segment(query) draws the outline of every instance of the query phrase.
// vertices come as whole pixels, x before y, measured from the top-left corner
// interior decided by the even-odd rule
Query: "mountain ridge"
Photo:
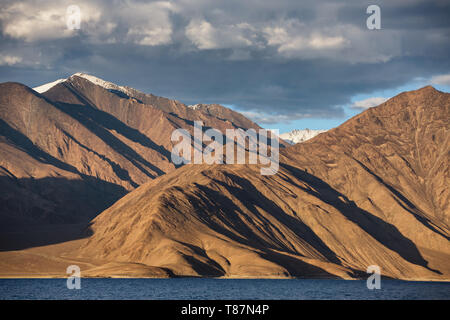
[[[371,265],[379,265],[384,276],[403,279],[449,279],[450,269],[448,263],[450,256],[448,213],[448,166],[440,155],[449,153],[447,112],[450,106],[450,94],[425,88],[396,96],[378,107],[366,111],[340,126],[303,143],[281,150],[280,155],[280,171],[274,176],[260,176],[258,166],[242,165],[186,166],[142,186],[123,198],[93,220],[91,228],[93,233],[79,251],[79,256],[93,256],[115,261],[139,263],[170,269],[175,275],[241,277],[327,277],[358,278]],[[420,140],[419,146],[431,152],[426,158],[433,162],[429,166],[421,156],[415,140],[421,131],[426,132],[427,143]],[[435,177],[415,173],[421,161],[425,169],[435,170],[436,162],[441,170]],[[397,125],[406,121],[414,121],[412,128]],[[436,192],[426,188],[431,184]],[[125,225],[118,221],[128,221]]]
[[[25,274],[22,267],[28,261],[41,261],[35,273],[65,275],[64,263],[79,263],[85,276],[129,276],[154,277],[192,276],[279,278],[308,277],[353,279],[363,277],[369,265],[379,265],[384,277],[414,280],[450,280],[450,269],[448,171],[450,94],[438,91],[431,87],[403,93],[350,119],[341,125],[304,142],[280,150],[280,167],[277,174],[265,177],[260,174],[261,165],[187,165],[177,168],[167,160],[172,146],[167,133],[176,128],[184,128],[191,132],[193,120],[202,120],[206,126],[221,129],[253,126],[253,122],[241,118],[218,105],[202,105],[192,108],[174,100],[138,93],[127,96],[111,91],[75,75],[71,80],[59,83],[41,94],[21,84],[0,83],[0,183],[5,191],[0,197],[2,227],[6,227],[0,234],[1,275]],[[58,238],[53,238],[49,230],[60,232]],[[11,233],[13,224],[19,231]]]
[[[0,197],[1,219],[17,221],[13,225],[20,225],[21,220],[26,224],[75,222],[87,221],[125,194],[148,180],[175,169],[170,154],[173,145],[171,134],[174,129],[183,128],[193,132],[193,119],[197,118],[209,126],[223,129],[250,126],[258,128],[256,124],[244,118],[234,119],[232,113],[223,112],[223,118],[200,111],[173,113],[188,108],[177,101],[140,93],[139,97],[122,96],[76,74],[63,81],[58,81],[44,92],[40,93],[22,84],[10,82],[0,84],[0,151],[2,156],[0,160],[2,185],[6,192]],[[65,200],[71,205],[65,215],[63,207]],[[79,214],[76,203],[84,198]],[[73,185],[80,185],[74,189],[67,185],[73,180]],[[62,195],[60,190],[73,190]],[[137,99],[148,100],[149,104]],[[21,198],[26,200],[20,206]]]

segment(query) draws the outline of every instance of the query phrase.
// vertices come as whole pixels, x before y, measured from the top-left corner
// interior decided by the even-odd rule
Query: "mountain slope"
[[[38,88],[43,94],[17,83],[0,83],[0,183],[4,191],[0,197],[0,223],[7,231],[28,224],[86,222],[131,190],[148,181],[175,169],[170,154],[173,144],[170,139],[173,130],[181,127],[193,133],[193,119],[203,121],[205,125],[221,129],[251,126],[258,129],[258,126],[245,118],[233,118],[233,113],[224,113],[220,118],[211,113],[200,110],[192,110],[180,102],[141,93],[131,88],[119,86],[85,74],[76,74],[68,78]]]
[[[450,279],[450,264],[448,189],[449,120],[450,95],[426,86],[420,90],[404,93],[351,119],[341,126],[301,144],[286,149],[281,152],[279,173],[272,176],[262,176],[257,165],[188,165],[143,185],[120,200],[93,220],[91,230],[93,234],[78,252],[78,256],[105,259],[109,261],[139,263],[154,267],[166,268],[176,275],[199,275],[236,277],[313,276],[357,277],[364,273],[369,265],[379,265],[383,275],[396,278],[413,279]]]

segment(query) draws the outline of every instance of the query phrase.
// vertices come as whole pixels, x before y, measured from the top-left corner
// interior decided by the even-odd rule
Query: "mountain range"
[[[171,134],[174,129],[183,128],[193,132],[193,120],[203,121],[205,126],[224,130],[228,128],[260,128],[256,124],[230,109],[217,105],[206,105],[193,109],[177,101],[143,93],[131,88],[119,86],[89,75],[78,73],[70,77],[32,89],[18,83],[0,83],[0,179],[3,191],[0,197],[0,225],[7,230],[35,223],[40,224],[72,223],[88,221],[128,192],[146,182],[175,169],[170,154],[172,147]]]
[[[364,276],[368,266],[377,264],[386,278],[448,280],[450,276],[449,165],[449,124],[450,94],[428,87],[400,94],[376,107],[368,109],[339,126],[304,142],[280,149],[280,169],[276,175],[260,175],[260,165],[244,164],[188,164],[177,168],[170,162],[171,132],[178,127],[192,131],[193,120],[202,120],[210,128],[260,128],[238,113],[219,105],[185,105],[177,101],[142,93],[132,88],[114,85],[89,75],[77,74],[35,90],[16,83],[0,83],[0,162],[2,190],[0,205],[2,226],[0,275],[62,275],[65,263],[78,263],[86,276],[136,276],[153,277],[191,276],[234,277],[296,277],[359,278]],[[61,239],[41,238],[35,242],[21,238],[29,227],[71,230]],[[20,272],[18,266],[34,260],[34,267]]]

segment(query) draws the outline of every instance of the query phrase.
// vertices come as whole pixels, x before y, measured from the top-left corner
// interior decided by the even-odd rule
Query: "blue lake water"
[[[253,299],[293,299],[297,300],[310,299],[350,299],[354,300],[399,299],[441,299],[450,300],[450,283],[440,282],[409,282],[394,280],[381,280],[381,289],[369,290],[366,286],[366,281],[360,281],[301,279],[208,279],[188,278],[166,279],[109,279],[81,279],[81,289],[67,289],[66,279],[0,279],[0,299],[152,299],[194,299],[222,299],[226,300]]]

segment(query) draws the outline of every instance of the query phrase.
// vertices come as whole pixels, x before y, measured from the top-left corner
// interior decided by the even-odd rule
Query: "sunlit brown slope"
[[[241,127],[259,127],[252,122],[236,116],[230,111],[220,118],[211,113],[192,109],[177,101],[144,94],[128,87],[129,93],[136,93],[136,97],[109,90],[84,78],[75,75],[41,94],[19,83],[0,83],[0,183],[2,190],[0,197],[0,228],[8,231],[25,224],[68,223],[86,221],[95,216],[121,197],[141,184],[176,169],[169,156],[172,148],[171,135],[176,128],[183,128],[192,132],[194,119],[203,121],[206,126],[222,129]]]
[[[379,265],[383,275],[396,278],[419,279],[450,279],[450,263],[448,189],[449,117],[450,95],[428,87],[404,93],[353,118],[338,128],[322,134],[307,142],[285,149],[282,153],[278,175],[262,176],[257,165],[188,165],[139,187],[98,216],[92,223],[93,234],[78,252],[79,256],[118,262],[138,263],[171,271],[176,275],[198,275],[239,277],[288,276],[325,276],[356,277],[361,275],[369,265]]]
[[[85,128],[28,87],[14,83],[0,84],[0,182],[2,190],[0,197],[1,231],[9,231],[20,225],[37,222],[44,223],[52,223],[75,222],[92,217],[93,212],[100,210],[125,193],[125,189],[107,180],[106,175],[100,176],[95,173],[101,168],[106,174],[109,169],[98,164],[90,169],[86,166],[88,158],[96,156],[92,151],[76,143],[74,139],[84,136],[88,139],[96,139]],[[77,165],[81,168],[85,170],[78,170]],[[104,144],[100,146],[106,148]]]

